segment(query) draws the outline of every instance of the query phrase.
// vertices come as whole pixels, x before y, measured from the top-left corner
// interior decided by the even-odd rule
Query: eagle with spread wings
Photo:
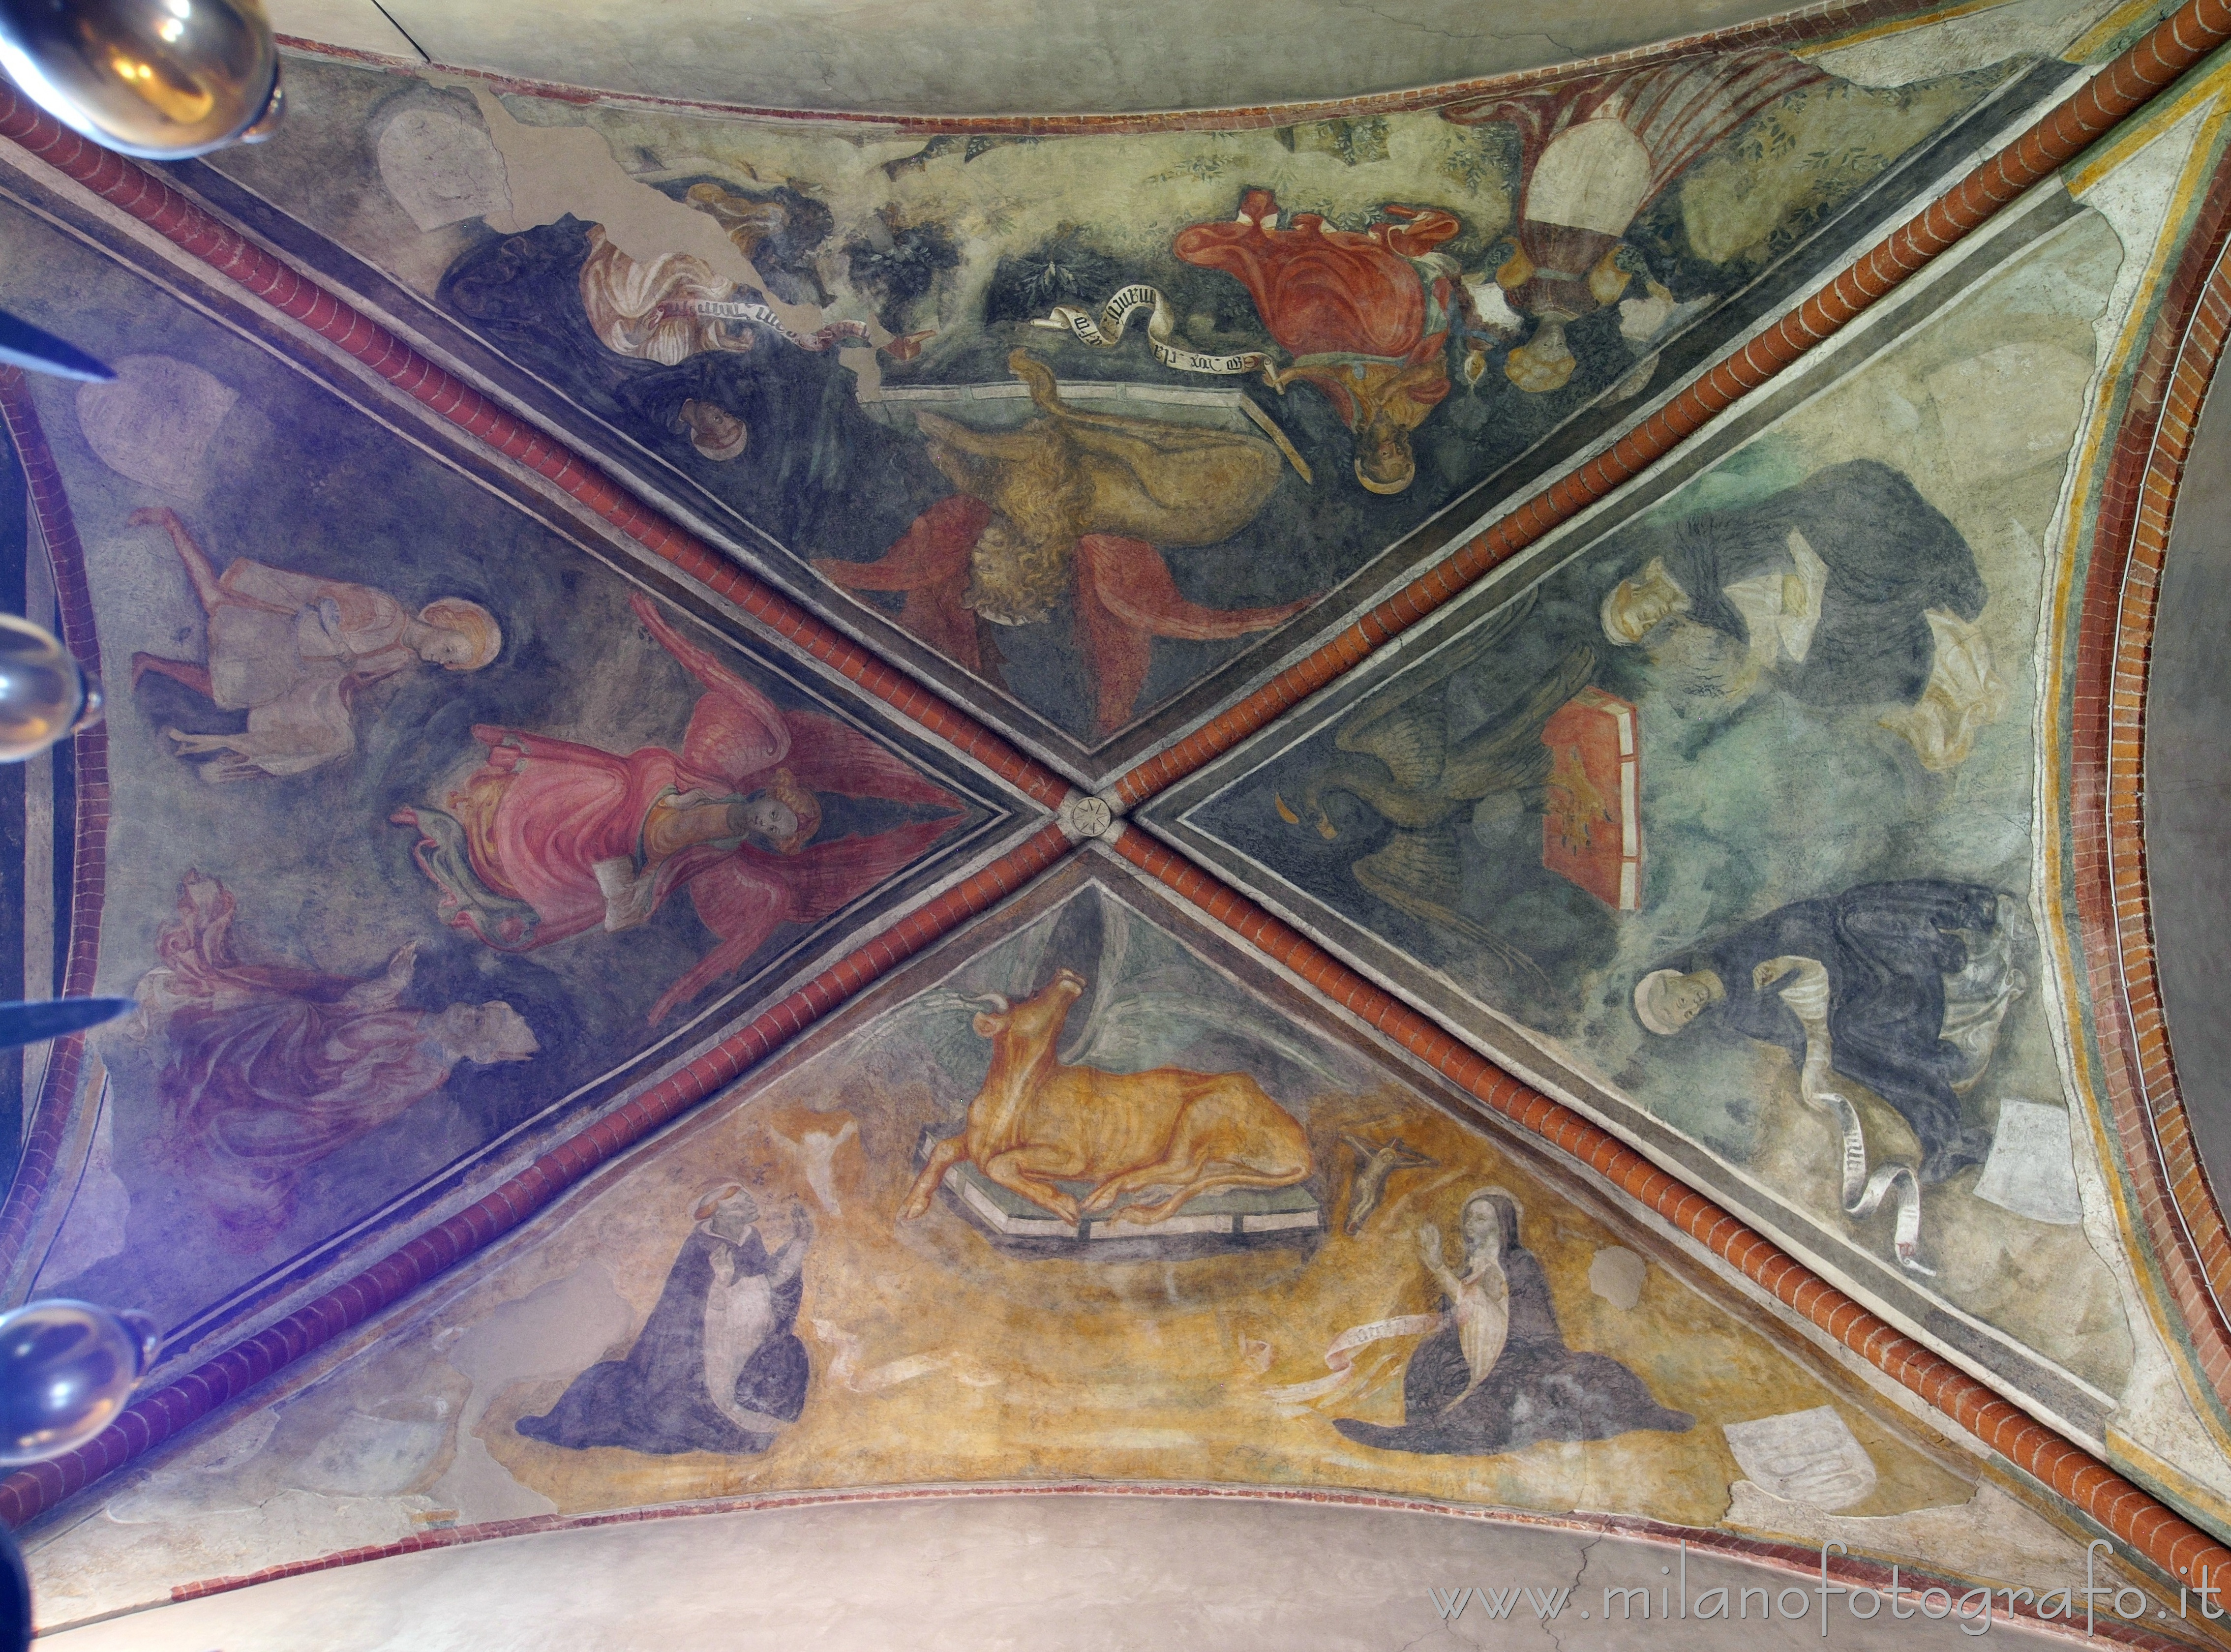
[[[1313,816],[1316,832],[1329,842],[1340,835],[1323,800],[1335,792],[1348,792],[1394,829],[1384,843],[1354,861],[1349,870],[1364,890],[1388,905],[1477,945],[1505,968],[1534,971],[1527,956],[1461,911],[1463,862],[1452,818],[1491,796],[1510,795],[1536,803],[1551,782],[1551,753],[1540,739],[1549,716],[1590,682],[1597,661],[1594,648],[1581,643],[1566,651],[1542,677],[1510,696],[1474,726],[1463,729],[1449,691],[1458,675],[1482,661],[1534,608],[1535,594],[1529,591],[1365,700],[1337,726],[1333,744],[1340,755],[1314,769],[1303,784],[1300,812],[1275,793],[1277,812],[1290,825]]]

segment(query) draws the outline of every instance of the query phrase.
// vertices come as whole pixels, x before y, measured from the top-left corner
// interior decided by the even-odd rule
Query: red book
[[[1545,723],[1540,737],[1552,756],[1543,824],[1542,865],[1620,912],[1639,909],[1641,842],[1639,806],[1639,750],[1635,707],[1628,702],[1589,687],[1559,708]]]

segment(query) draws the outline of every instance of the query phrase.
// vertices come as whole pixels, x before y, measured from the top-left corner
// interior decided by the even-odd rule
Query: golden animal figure
[[[969,1107],[964,1132],[938,1143],[900,1210],[902,1220],[924,1216],[947,1173],[960,1162],[1068,1223],[1114,1212],[1114,1222],[1146,1224],[1161,1220],[1196,1197],[1232,1189],[1279,1189],[1304,1180],[1312,1169],[1309,1141],[1299,1123],[1245,1074],[1205,1074],[1170,1067],[1127,1074],[1060,1062],[1056,1047],[1070,1008],[1087,987],[1077,971],[1063,968],[1038,993],[1016,1005],[992,997],[972,1024],[993,1046],[992,1069]],[[1116,1207],[1125,1199],[1152,1189],[1167,1190],[1160,1199]],[[1057,1185],[1065,1181],[1091,1184],[1081,1199]]]

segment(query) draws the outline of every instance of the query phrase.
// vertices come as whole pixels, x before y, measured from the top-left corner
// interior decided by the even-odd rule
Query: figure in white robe
[[[460,597],[442,597],[413,615],[385,591],[237,558],[219,577],[175,511],[150,509],[133,513],[131,525],[162,526],[170,533],[207,618],[207,665],[141,653],[132,658],[135,688],[152,673],[178,681],[223,709],[248,712],[245,732],[211,734],[165,730],[182,756],[217,755],[201,771],[212,783],[301,774],[353,752],[356,743],[352,709],[356,695],[371,684],[428,663],[459,672],[482,669],[496,659],[502,644],[501,628],[488,610]]]

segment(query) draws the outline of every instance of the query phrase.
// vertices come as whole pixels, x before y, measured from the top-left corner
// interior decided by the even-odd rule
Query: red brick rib
[[[1500,1114],[1586,1165],[1915,1393],[2176,1578],[2231,1565],[2231,1552],[2078,1447],[1866,1308],[1732,1216],[1575,1112],[1518,1081],[1285,925],[1144,832],[1124,830],[1114,844],[1118,853]]]
[[[2150,339],[2132,374],[2128,402],[2101,491],[2079,628],[2071,705],[2070,824],[2075,923],[2101,1056],[2101,1081],[2140,1217],[2152,1242],[2160,1286],[2218,1400],[2231,1409],[2231,1233],[2194,1146],[2157,978],[2145,852],[2144,726],[2150,646],[2174,507],[2206,394],[2231,330],[2231,268],[2223,258],[2231,234],[2231,168],[2212,183],[2163,300]]]
[[[468,1209],[421,1235],[293,1314],[227,1350],[133,1404],[116,1423],[84,1447],[0,1480],[0,1522],[16,1528],[93,1481],[117,1468],[445,1272],[521,1223],[593,1171],[698,1104],[922,948],[1030,881],[1070,850],[1059,824],[1049,824],[1018,848],[911,914],[769,1009],[683,1068],[563,1143]]]
[[[2127,118],[2231,35],[2231,0],[2192,0],[1927,209],[1908,220],[1770,328],[1707,370],[1656,413],[1605,452],[1570,470],[1329,642],[1168,748],[1141,762],[1118,781],[1112,792],[1128,810],[1226,751],[1549,532],[1633,478],[1820,344]]]
[[[98,674],[100,657],[81,548],[74,520],[22,371],[0,367],[0,410],[26,475],[30,504],[51,564],[62,640],[86,670]],[[72,737],[75,785],[71,907],[62,997],[89,996],[94,984],[105,886],[105,860],[110,807],[106,725],[97,725]],[[80,1032],[55,1041],[26,1129],[22,1156],[0,1213],[0,1277],[5,1277],[18,1261],[61,1152],[82,1067],[84,1035]]]
[[[626,536],[745,611],[1048,807],[1057,807],[1071,788],[1060,776],[1011,747],[991,731],[839,633],[620,487],[586,457],[516,418],[363,314],[215,217],[149,171],[68,131],[0,80],[0,135],[152,229],[261,301],[318,333],[487,448],[549,480]]]

